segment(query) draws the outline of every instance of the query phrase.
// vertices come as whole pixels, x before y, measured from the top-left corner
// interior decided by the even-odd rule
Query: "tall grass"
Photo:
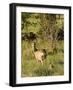
[[[59,52],[52,54],[48,54],[46,59],[44,60],[43,65],[39,62],[38,63],[34,56],[34,53],[32,52],[31,43],[26,41],[23,41],[22,44],[22,49],[21,54],[22,52],[22,56],[21,59],[22,57],[21,64],[21,76],[24,77],[30,77],[34,76],[32,77],[37,76],[53,76],[60,75],[64,75],[64,50],[63,52],[64,46],[63,48],[64,44],[63,41],[58,42],[58,46],[57,51]],[[39,48],[44,48],[42,47],[47,48],[48,48],[49,51],[48,44],[47,42],[44,43],[42,45],[42,43],[36,46]]]

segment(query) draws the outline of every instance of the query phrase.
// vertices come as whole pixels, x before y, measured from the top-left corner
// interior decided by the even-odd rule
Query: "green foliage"
[[[56,41],[60,39],[64,40],[63,39],[63,37],[64,37],[62,33],[64,33],[63,29],[64,31],[64,15],[62,14],[52,14],[38,13],[28,13],[22,12],[21,16],[22,14],[21,18],[22,16],[21,21],[22,25],[21,26],[22,33],[28,33],[32,32],[38,35],[39,38],[45,40],[50,40],[48,39],[52,40],[53,43],[53,40]],[[58,33],[60,33],[60,37],[59,38]],[[60,32],[61,29],[61,34]]]

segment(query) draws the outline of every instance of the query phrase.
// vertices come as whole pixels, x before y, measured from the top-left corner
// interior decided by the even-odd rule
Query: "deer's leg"
[[[41,59],[41,63],[43,66],[43,61]]]

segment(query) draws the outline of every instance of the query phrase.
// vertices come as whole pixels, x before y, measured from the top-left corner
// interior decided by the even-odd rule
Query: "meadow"
[[[49,52],[47,56],[43,63],[43,66],[40,62],[36,62],[38,61],[36,60],[32,51],[31,43],[27,42],[28,41],[23,41],[22,44],[22,59],[21,64],[22,62],[21,66],[22,64],[21,68],[22,68],[21,72],[21,76],[24,77],[30,77],[34,76],[32,77],[37,76],[55,76],[64,75],[64,54],[63,47],[64,49],[63,45],[64,47],[64,41],[59,41],[57,47],[58,45],[57,51],[58,52],[53,54],[51,53],[50,53],[52,50],[51,51],[49,46],[48,51]],[[39,48],[41,47],[41,48],[46,46],[47,48],[48,46],[48,42],[43,43],[42,45],[42,43],[36,46]],[[51,67],[52,64],[52,69]]]

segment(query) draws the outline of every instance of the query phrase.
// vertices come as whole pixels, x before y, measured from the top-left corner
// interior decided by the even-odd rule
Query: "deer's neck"
[[[34,42],[32,45],[32,49],[35,53],[36,50],[37,52],[36,45]]]

